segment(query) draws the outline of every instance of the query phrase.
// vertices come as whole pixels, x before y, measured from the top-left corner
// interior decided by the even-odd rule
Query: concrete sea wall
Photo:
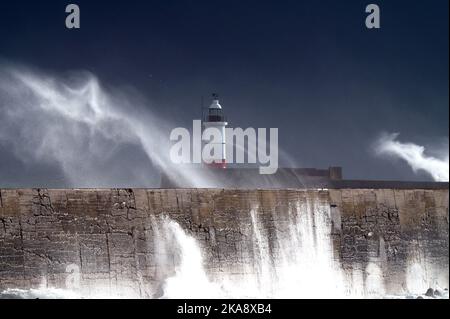
[[[209,274],[218,274],[227,270],[239,275],[239,271],[254,260],[254,237],[252,233],[252,211],[256,213],[268,243],[265,253],[276,258],[277,234],[287,232],[292,222],[289,211],[306,203],[326,208],[330,219],[333,255],[348,276],[360,271],[363,282],[375,276],[382,283],[387,294],[401,294],[406,292],[411,280],[418,280],[424,287],[436,285],[448,289],[449,245],[448,187],[441,189],[353,189],[305,190],[294,189],[274,190],[185,189],[0,189],[0,291],[10,288],[30,289],[44,286],[60,288],[82,287],[83,295],[94,296],[100,292],[126,296],[154,297],[161,295],[161,280],[169,275],[170,269],[159,267],[155,239],[155,218],[164,214],[176,221],[192,236],[197,239],[204,255],[205,267]]]

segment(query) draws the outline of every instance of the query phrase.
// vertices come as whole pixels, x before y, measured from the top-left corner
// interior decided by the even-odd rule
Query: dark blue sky
[[[414,175],[406,164],[381,160],[370,153],[370,145],[381,131],[400,132],[401,139],[425,145],[435,144],[448,135],[449,98],[448,93],[448,37],[448,0],[419,1],[381,0],[365,1],[201,1],[127,1],[73,0],[81,7],[81,30],[67,30],[64,25],[66,1],[0,1],[0,60],[23,64],[54,72],[64,72],[81,69],[93,72],[106,84],[132,87],[151,100],[160,113],[172,117],[176,126],[188,126],[192,118],[199,118],[199,102],[202,96],[218,91],[232,127],[279,127],[280,146],[293,156],[301,167],[343,166],[346,178],[427,179],[425,175]],[[365,29],[365,6],[373,1],[381,7],[381,30]],[[13,157],[4,151],[3,162]],[[9,166],[8,170],[21,169]]]

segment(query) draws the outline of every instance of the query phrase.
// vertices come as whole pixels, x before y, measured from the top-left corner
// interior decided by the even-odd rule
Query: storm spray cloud
[[[411,143],[403,143],[397,140],[399,133],[394,133],[392,134],[384,134],[380,137],[375,145],[375,151],[377,155],[384,156],[391,156],[400,158],[407,162],[414,172],[421,170],[426,172],[432,176],[435,181],[449,181],[449,155],[448,146],[441,151],[441,157],[425,155],[425,147]]]
[[[116,89],[112,93],[103,88],[95,76],[87,72],[80,72],[67,77],[50,76],[41,72],[21,67],[0,66],[0,143],[12,151],[16,157],[26,164],[32,166],[38,163],[50,164],[64,173],[66,186],[82,187],[159,186],[160,179],[159,170],[172,171],[168,166],[169,142],[167,132],[168,123],[154,114],[133,98]],[[136,158],[137,154],[141,154],[141,159]]]

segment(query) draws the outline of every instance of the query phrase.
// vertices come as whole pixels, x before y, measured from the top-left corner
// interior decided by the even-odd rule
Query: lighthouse
[[[213,99],[211,104],[203,115],[203,129],[210,128],[217,128],[221,133],[221,137],[220,146],[222,150],[221,159],[216,159],[211,163],[207,164],[212,167],[226,169],[226,140],[225,129],[228,124],[224,115],[222,107],[219,102],[219,98],[218,94],[213,94],[212,97]]]

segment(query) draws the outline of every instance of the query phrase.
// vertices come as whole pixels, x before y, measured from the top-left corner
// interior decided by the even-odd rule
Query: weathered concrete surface
[[[355,269],[365,270],[368,264],[377,264],[383,271],[383,279],[388,293],[401,293],[406,286],[409,264],[416,259],[426,264],[435,283],[448,287],[449,233],[448,188],[431,190],[357,189],[305,190],[157,189],[69,189],[65,190],[37,189],[0,189],[0,289],[38,287],[42,285],[64,288],[72,285],[74,280],[80,280],[85,294],[96,294],[99,290],[110,293],[137,294],[144,297],[155,296],[163,270],[157,267],[152,223],[155,217],[164,214],[177,221],[199,241],[205,253],[206,267],[211,273],[220,272],[226,265],[234,269],[251,262],[251,227],[250,210],[256,210],[273,250],[275,233],[289,226],[288,210],[299,202],[310,200],[331,207],[332,235],[337,258],[349,272]],[[73,270],[80,270],[81,278],[70,275]]]
[[[383,270],[384,282],[387,292],[397,292],[401,288],[406,288],[408,278],[408,270],[414,273],[414,265],[420,264],[425,266],[425,274],[411,273],[412,278],[424,276],[424,286],[440,284],[448,288],[449,242],[449,226],[448,189],[436,190],[404,189],[344,189],[340,190],[330,190],[330,202],[341,218],[340,245],[340,256],[344,267],[354,269],[358,267],[364,268],[370,263],[376,264]]]

